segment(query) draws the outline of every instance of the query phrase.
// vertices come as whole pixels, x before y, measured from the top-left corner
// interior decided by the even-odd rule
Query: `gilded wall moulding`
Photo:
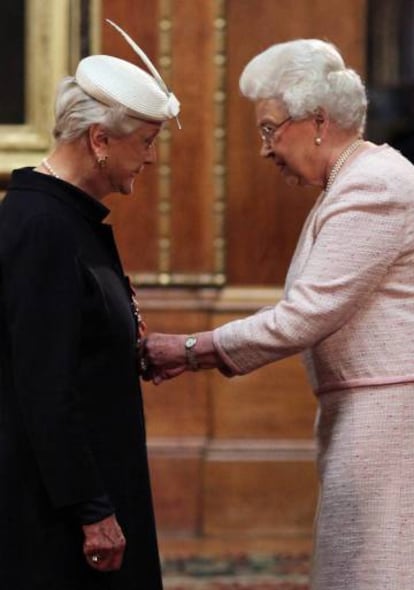
[[[159,138],[158,163],[158,268],[156,272],[141,272],[132,274],[133,281],[140,285],[169,287],[178,286],[212,287],[221,289],[226,283],[225,261],[226,255],[225,223],[226,205],[226,182],[227,178],[226,157],[226,120],[225,116],[226,98],[226,72],[227,68],[226,39],[227,28],[225,0],[214,0],[213,19],[211,23],[214,41],[214,52],[211,58],[215,82],[211,98],[214,115],[212,144],[214,157],[211,173],[213,181],[212,208],[211,213],[214,220],[214,231],[212,247],[214,254],[212,272],[188,273],[174,272],[171,257],[171,197],[171,133],[167,128],[162,131]],[[173,55],[173,44],[172,33],[174,22],[173,2],[169,0],[158,0],[158,13],[159,17],[158,30],[159,68],[162,76],[168,84],[172,75]]]
[[[0,175],[3,179],[7,178],[13,168],[24,166],[36,166],[50,148],[54,100],[57,83],[64,76],[73,73],[72,69],[81,52],[80,21],[84,12],[85,3],[80,0],[26,0],[24,11],[24,34],[21,42],[23,46],[25,79],[24,84],[24,115],[22,124],[0,125]],[[97,0],[90,0],[88,7],[88,22],[95,23],[100,4]],[[96,31],[92,28],[90,32],[92,44],[97,38]],[[3,80],[4,85],[7,92],[7,81]]]

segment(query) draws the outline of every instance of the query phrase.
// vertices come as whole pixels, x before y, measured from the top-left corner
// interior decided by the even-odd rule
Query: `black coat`
[[[160,590],[161,582],[146,452],[144,421],[136,358],[136,328],[128,285],[123,273],[110,227],[102,222],[108,211],[102,204],[66,182],[26,169],[13,172],[10,188],[0,208],[0,353],[1,372],[0,395],[0,589],[6,590]],[[101,573],[91,569],[86,563],[82,553],[83,536],[78,514],[79,505],[106,494],[110,497],[127,542],[124,564],[119,572]]]

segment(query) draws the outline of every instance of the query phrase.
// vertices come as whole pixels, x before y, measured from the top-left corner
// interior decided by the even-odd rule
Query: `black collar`
[[[97,200],[85,192],[71,184],[57,178],[37,172],[32,168],[27,167],[19,169],[13,170],[8,190],[21,190],[46,193],[52,197],[57,198],[69,206],[75,208],[85,217],[91,220],[100,223],[109,213],[109,209]]]

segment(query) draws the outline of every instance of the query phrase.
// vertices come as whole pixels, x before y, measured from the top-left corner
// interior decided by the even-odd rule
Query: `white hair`
[[[120,137],[128,135],[137,129],[143,123],[138,119],[128,116],[124,106],[107,106],[86,94],[79,86],[74,77],[64,77],[60,83],[57,90],[55,105],[55,125],[53,131],[53,135],[57,142],[69,142],[79,138],[94,124],[100,124],[112,135]]]
[[[365,125],[367,102],[366,92],[360,77],[354,70],[347,68],[340,53],[333,44],[316,39],[299,39],[272,46],[252,59],[245,68],[240,78],[240,89],[245,96],[252,100],[275,98],[281,101],[293,119],[302,119],[314,114],[321,108],[325,109],[330,117],[341,128],[362,131]]]

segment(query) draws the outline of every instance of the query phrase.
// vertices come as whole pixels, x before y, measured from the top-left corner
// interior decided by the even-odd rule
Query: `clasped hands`
[[[142,374],[143,380],[150,380],[157,385],[163,381],[175,377],[188,370],[192,370],[188,363],[185,348],[185,342],[189,335],[181,334],[173,334],[151,333],[143,341],[141,351],[141,356],[144,362],[145,369]],[[202,332],[197,335],[197,343],[195,353],[200,369],[215,368],[219,366],[219,359],[214,346],[213,341],[212,332]]]

